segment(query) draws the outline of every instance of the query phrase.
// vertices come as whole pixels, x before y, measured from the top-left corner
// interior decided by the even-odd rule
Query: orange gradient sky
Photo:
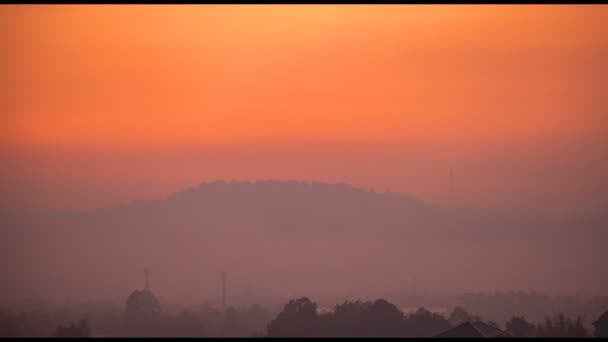
[[[468,202],[480,204],[499,198],[501,193],[514,203],[521,201],[516,192],[542,202],[557,195],[546,191],[526,193],[532,183],[548,190],[560,185],[572,202],[592,198],[596,206],[606,198],[608,186],[602,175],[606,170],[608,125],[608,6],[423,5],[345,6],[322,5],[136,6],[0,6],[0,39],[2,43],[0,97],[2,121],[0,143],[6,166],[1,174],[7,187],[3,200],[48,206],[54,193],[65,197],[65,207],[90,197],[90,206],[113,204],[122,200],[158,195],[214,178],[289,178],[346,181],[365,187],[380,187],[441,201],[445,169],[457,164],[462,186],[469,191]],[[195,162],[190,151],[199,149],[205,161]],[[555,162],[563,173],[553,173]],[[106,195],[91,190],[102,188]]]

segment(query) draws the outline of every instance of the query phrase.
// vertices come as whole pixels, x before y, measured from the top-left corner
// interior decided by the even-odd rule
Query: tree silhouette
[[[267,337],[390,337],[431,337],[451,327],[449,321],[442,316],[423,309],[409,316],[405,316],[395,305],[383,299],[379,299],[373,302],[347,301],[336,306],[332,312],[316,315],[316,305],[307,298],[302,298],[290,301],[276,319],[272,321],[267,330]]]
[[[510,334],[515,337],[533,337],[536,329],[535,325],[527,321],[524,317],[520,316],[513,316],[506,324],[506,331]]]
[[[86,320],[82,320],[77,324],[72,324],[68,326],[59,325],[52,337],[90,337],[90,329]]]
[[[363,303],[359,301],[351,302],[347,301],[342,304],[337,305],[334,309],[333,313],[324,314],[321,318],[322,324],[322,331],[326,337],[354,337],[362,333],[358,330],[362,328],[364,323],[365,317],[364,318],[367,303]]]
[[[161,311],[161,307],[159,302],[155,295],[148,289],[142,290],[136,290],[127,298],[125,314],[127,318],[140,319],[155,317],[159,315]]]
[[[449,319],[450,323],[454,326],[470,321],[478,321],[480,320],[478,316],[475,316],[468,313],[464,308],[460,306],[456,306],[453,310],[449,317]]]
[[[405,337],[431,337],[436,335],[451,328],[452,326],[448,320],[442,316],[436,313],[433,313],[423,308],[420,308],[414,313],[406,317],[405,322]]]
[[[366,325],[368,329],[363,336],[366,337],[398,337],[402,335],[404,317],[402,312],[393,304],[383,299],[378,299],[369,308],[366,318]]]
[[[289,302],[274,320],[270,322],[267,331],[267,337],[312,337],[317,336],[319,319],[317,315],[317,305],[308,298],[304,297]]]
[[[141,290],[135,290],[127,299],[125,313],[125,334],[133,336],[153,336],[164,328],[160,323],[160,319],[161,307],[159,302],[155,295],[148,289]]]
[[[539,325],[537,329],[537,335],[540,337],[587,337],[588,333],[584,327],[580,316],[573,321],[562,313],[557,313],[551,318],[546,316],[544,325]]]

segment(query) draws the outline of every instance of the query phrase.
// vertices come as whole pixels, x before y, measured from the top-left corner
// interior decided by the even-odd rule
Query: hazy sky
[[[214,178],[251,180],[273,178],[349,182],[362,187],[405,192],[430,201],[480,206],[516,206],[525,208],[602,210],[608,202],[608,96],[608,6],[468,6],[410,5],[378,6],[283,5],[219,6],[54,6],[0,6],[0,42],[4,48],[0,58],[0,152],[3,207],[23,209],[97,207],[139,198],[155,197]],[[449,167],[455,169],[455,194],[449,198]]]

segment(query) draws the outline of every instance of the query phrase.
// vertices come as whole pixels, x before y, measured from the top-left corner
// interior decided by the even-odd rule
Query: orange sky
[[[500,153],[515,156],[535,145],[573,151],[572,158],[592,145],[594,160],[567,164],[583,171],[589,163],[596,165],[591,173],[598,176],[606,165],[608,62],[608,6],[473,6],[457,5],[331,6],[327,5],[175,6],[0,6],[0,41],[4,47],[1,62],[0,100],[2,120],[0,143],[5,157],[22,160],[3,172],[6,181],[20,179],[16,184],[67,184],[74,179],[66,170],[61,178],[53,177],[39,165],[60,165],[84,178],[74,188],[91,181],[98,187],[130,183],[146,164],[126,165],[113,173],[97,168],[77,171],[69,167],[68,149],[110,148],[115,150],[199,147],[221,156],[227,145],[235,151],[257,144],[256,153],[271,155],[281,167],[257,164],[247,171],[234,160],[213,164],[213,173],[203,173],[203,166],[185,178],[183,168],[167,166],[150,184],[172,184],[156,192],[161,193],[214,177],[335,179],[325,170],[312,166],[306,171],[286,167],[297,150],[288,146],[312,144],[304,155],[312,165],[325,163],[323,157],[338,166],[365,154],[368,165],[373,155],[385,151],[379,145],[417,146],[418,156],[426,153],[448,158],[482,162]],[[368,187],[378,186],[430,196],[437,182],[431,178],[419,184],[402,179],[407,169],[394,167],[401,150],[397,147],[386,154],[377,171],[349,169],[340,173],[341,178]],[[50,149],[65,159],[44,164],[41,159],[20,151],[24,148]],[[488,184],[511,184],[523,175],[491,180],[482,169],[469,183],[486,180],[483,191],[494,189]],[[583,188],[603,194],[606,182],[599,176],[578,187],[582,196],[591,196]],[[314,159],[325,147],[355,144],[360,147]],[[137,198],[151,193],[149,183],[117,198]],[[417,163],[415,175],[429,173]],[[451,147],[467,153],[448,156]],[[535,171],[529,168],[521,174],[530,175]],[[564,174],[557,182],[572,178]],[[587,177],[579,172],[574,178]]]

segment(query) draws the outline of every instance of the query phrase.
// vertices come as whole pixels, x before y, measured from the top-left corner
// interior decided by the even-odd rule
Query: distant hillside
[[[319,234],[350,233],[362,230],[377,231],[387,231],[397,229],[407,229],[413,220],[429,215],[432,210],[421,201],[398,193],[380,193],[359,189],[343,183],[335,184],[312,182],[281,181],[229,182],[218,180],[181,191],[161,200],[136,202],[122,207],[99,210],[85,217],[118,225],[125,220],[135,220],[139,223],[127,228],[175,227],[189,227],[207,231],[222,232],[231,231],[298,235]],[[145,223],[136,220],[153,221]]]
[[[436,208],[404,194],[375,192],[355,188],[350,185],[285,181],[231,182],[214,181],[173,194],[163,199],[136,202],[120,207],[102,209],[86,213],[4,219],[1,232],[3,260],[20,260],[3,266],[5,294],[44,293],[59,296],[74,294],[121,295],[140,285],[141,271],[145,266],[153,269],[155,287],[164,295],[200,298],[204,293],[217,294],[217,274],[222,270],[229,271],[234,292],[321,294],[348,289],[354,293],[380,294],[384,291],[410,291],[413,275],[425,286],[444,291],[512,288],[564,290],[578,288],[582,281],[591,289],[607,288],[608,278],[596,272],[607,255],[603,246],[608,237],[604,218],[573,218],[568,220],[485,210],[459,210]]]

